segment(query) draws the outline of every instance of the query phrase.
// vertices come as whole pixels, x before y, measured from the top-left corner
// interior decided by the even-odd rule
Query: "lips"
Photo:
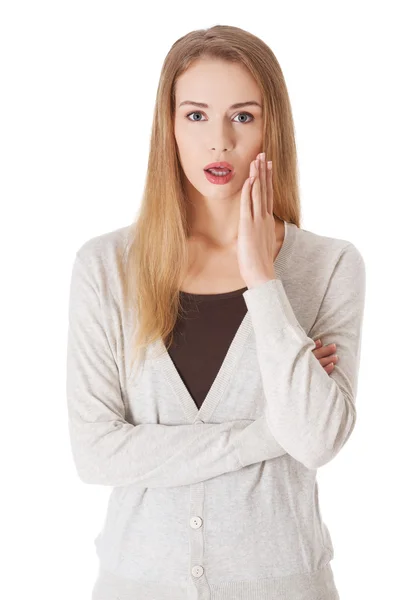
[[[220,161],[222,162],[216,162],[208,164],[204,169],[204,170],[213,169],[218,169],[216,170],[223,169],[227,169],[231,171],[234,169],[233,165],[225,161]]]

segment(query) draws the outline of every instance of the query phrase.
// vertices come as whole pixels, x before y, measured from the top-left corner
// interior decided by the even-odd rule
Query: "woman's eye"
[[[244,116],[251,117],[251,121],[252,120],[255,118],[249,113],[240,113],[235,117]],[[248,121],[242,120],[244,121],[239,121],[244,123],[246,122],[250,122]]]
[[[245,112],[243,113],[239,113],[236,117],[242,116],[246,116],[251,118],[252,121],[255,118],[249,113]],[[204,114],[198,111],[194,111],[186,115],[187,119],[188,118],[192,115],[200,115]],[[251,121],[242,120],[237,122],[246,123]],[[197,119],[188,119],[191,121],[199,121],[202,119]]]
[[[255,118],[249,113],[238,113],[240,114],[236,115],[237,117],[241,115],[244,116],[251,117],[251,121],[252,120]],[[245,121],[239,121],[242,122],[249,122],[244,120]]]
[[[190,113],[186,115],[187,118],[195,114],[199,115],[203,114],[197,111],[194,112]],[[196,121],[197,121],[201,119],[196,119]],[[192,119],[188,119],[191,120],[192,122]]]

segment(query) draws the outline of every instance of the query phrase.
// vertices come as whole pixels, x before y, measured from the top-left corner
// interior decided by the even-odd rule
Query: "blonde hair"
[[[263,99],[263,140],[262,149],[273,163],[274,214],[281,219],[300,227],[300,210],[297,157],[292,112],[284,76],[274,53],[261,39],[238,27],[216,25],[207,29],[195,30],[178,39],[172,46],[163,62],[157,93],[151,135],[148,165],[142,200],[138,216],[131,228],[131,237],[122,276],[128,306],[132,307],[133,321],[136,327],[132,350],[132,360],[139,358],[143,350],[152,342],[161,339],[168,350],[173,341],[173,331],[178,315],[183,313],[179,292],[188,260],[188,234],[187,201],[184,186],[184,173],[180,164],[174,134],[175,92],[177,78],[187,70],[196,59],[208,58],[240,63],[248,69],[260,88]]]

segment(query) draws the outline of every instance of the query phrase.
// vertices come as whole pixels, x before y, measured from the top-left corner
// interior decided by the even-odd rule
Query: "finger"
[[[252,221],[251,204],[251,187],[250,178],[248,177],[245,181],[243,187],[241,191],[240,206],[240,212],[239,219],[245,223]]]
[[[259,163],[261,161],[256,161],[254,165],[255,172],[254,173],[255,177],[256,177],[253,183],[252,190],[252,214],[254,220],[260,217],[262,213],[261,196],[261,183],[260,178]]]
[[[266,158],[265,153],[261,153],[260,158],[260,172],[261,194],[261,204],[262,202],[261,212],[263,219],[266,215],[267,209],[267,173]]]
[[[312,350],[315,356],[318,358],[329,355],[334,353],[336,349],[335,344],[329,344]]]
[[[272,168],[272,161],[268,161],[267,172],[267,211],[269,214],[273,214],[273,203],[274,205],[273,196],[273,191]]]
[[[256,175],[255,164],[255,159],[250,162],[250,168],[249,173],[250,177]]]
[[[324,368],[328,374],[330,374],[334,368],[334,364],[332,363],[331,363],[325,367]]]
[[[326,357],[324,357],[319,359],[320,364],[323,366],[325,366],[331,363],[335,363],[334,364],[338,361],[338,356],[336,355],[330,355]]]

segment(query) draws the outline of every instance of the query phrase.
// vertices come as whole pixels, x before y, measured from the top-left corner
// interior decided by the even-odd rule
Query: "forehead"
[[[176,101],[178,107],[180,102],[187,100],[207,103],[213,108],[226,107],[233,103],[249,100],[255,100],[261,104],[261,92],[253,77],[244,65],[216,59],[200,59],[195,62],[176,80]]]

